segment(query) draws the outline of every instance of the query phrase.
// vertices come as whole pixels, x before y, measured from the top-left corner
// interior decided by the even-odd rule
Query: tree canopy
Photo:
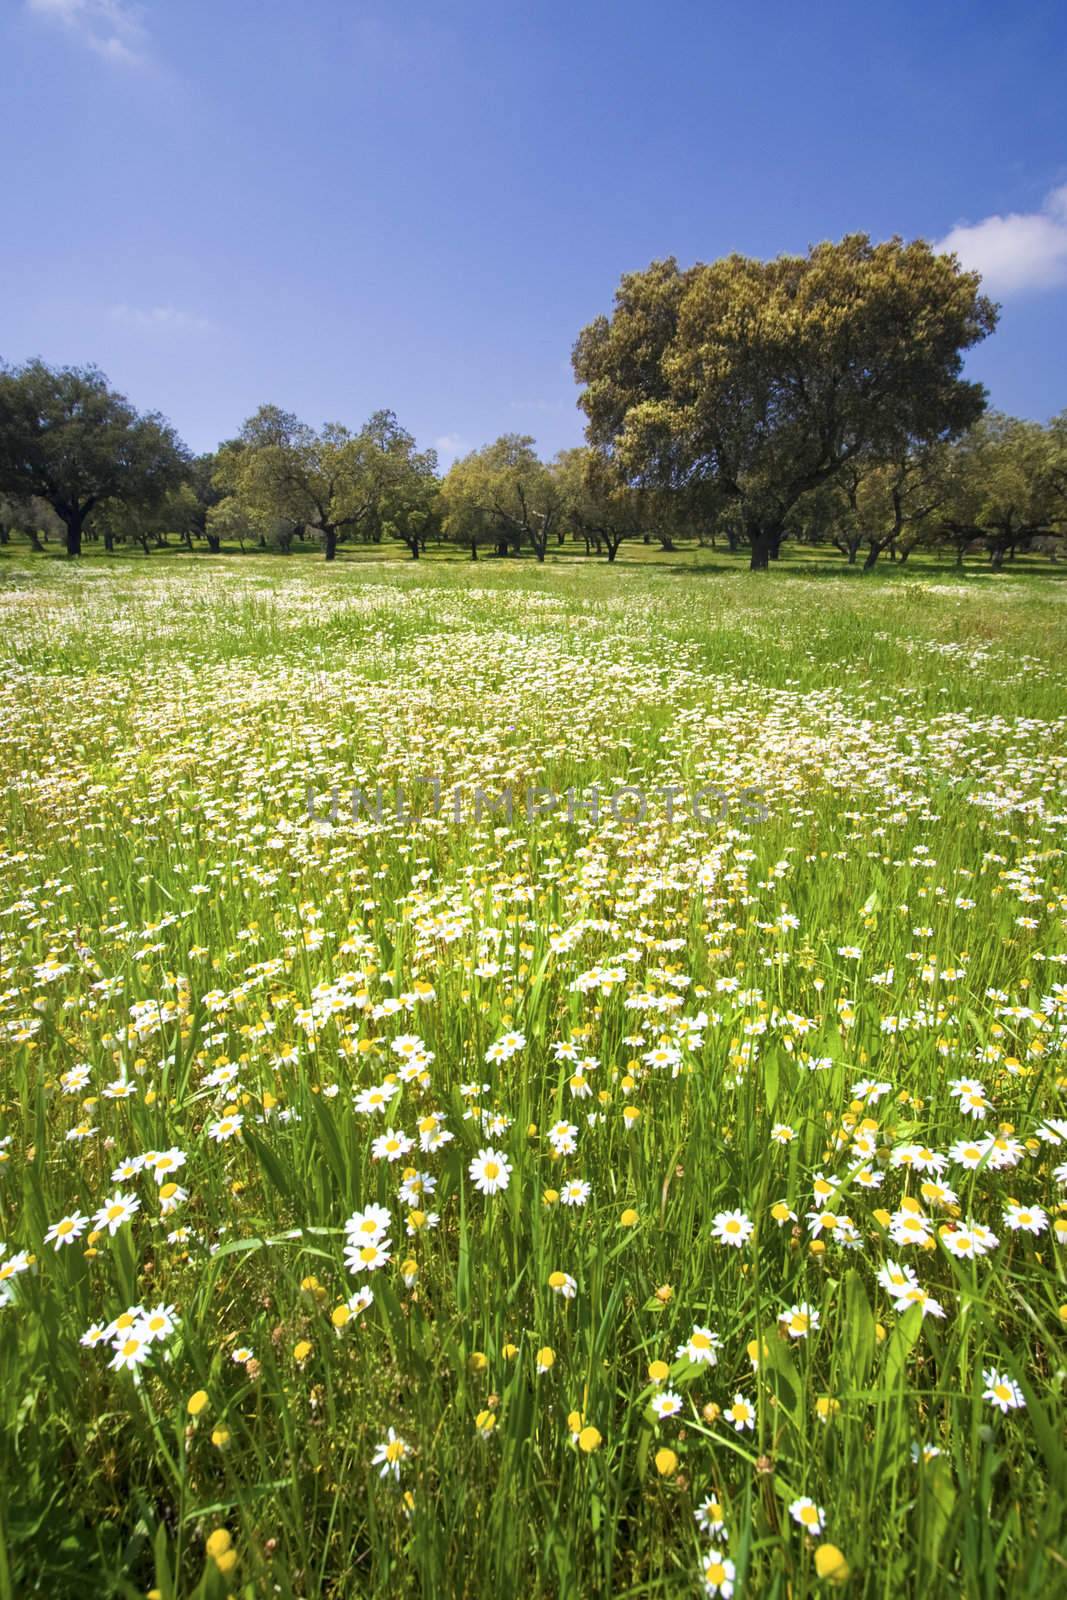
[[[80,555],[84,522],[96,506],[109,501],[153,507],[181,482],[189,456],[171,426],[158,413],[139,414],[124,397],[110,388],[104,375],[94,367],[51,369],[38,359],[17,368],[0,367],[0,489],[23,500],[36,497],[48,504],[65,525],[68,556]]]
[[[549,539],[563,509],[558,483],[535,451],[533,437],[507,433],[485,448],[471,453],[454,463],[442,483],[446,533],[467,543],[476,551],[479,538],[489,535],[502,553],[528,542],[538,562],[545,559]]]
[[[866,235],[857,234],[768,262],[733,255],[681,271],[673,257],[622,278],[611,319],[601,316],[580,333],[572,356],[590,441],[631,481],[678,490],[710,506],[733,501],[751,545],[753,568],[764,567],[777,550],[788,514],[800,496],[827,482],[851,460],[896,458],[909,445],[956,437],[975,421],[986,405],[983,387],[961,377],[963,354],[994,330],[997,308],[979,291],[979,275],[963,271],[955,257],[936,254],[925,241],[872,243]]]

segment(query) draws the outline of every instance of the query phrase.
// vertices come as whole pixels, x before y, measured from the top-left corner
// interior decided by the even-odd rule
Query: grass
[[[330,567],[303,557],[89,559],[75,567],[9,550],[0,557],[5,692],[0,713],[0,1595],[1045,1596],[1064,1593],[1067,588],[1040,562],[995,575],[919,557],[860,579],[837,558],[793,552],[766,577],[742,571],[738,557],[625,548],[614,568],[568,554],[535,564],[360,555]],[[346,805],[353,788],[398,787],[426,813],[438,775],[445,800],[439,817],[381,818]],[[353,1272],[346,1223],[371,1204],[386,1208],[389,1260]],[[134,1370],[112,1369],[141,1312],[172,1307]],[[730,798],[726,820],[695,820],[684,797],[710,786]],[[527,818],[523,796],[538,785],[588,802]],[[500,811],[475,817],[474,789],[516,795],[510,825]],[[470,1174],[488,1148],[508,1182],[485,1194]],[[334,824],[307,816],[307,789],[342,797]],[[892,1261],[915,1276],[925,1307],[890,1291]],[[640,824],[607,797],[628,784],[649,801]],[[972,1221],[997,1236],[980,1258],[961,1250]],[[116,1195],[138,1202],[129,1220],[93,1224]],[[395,1159],[372,1143],[391,1128],[414,1142]],[[721,1240],[726,1213],[743,1215],[740,1248]],[[819,1509],[819,1532],[790,1512],[803,1498]]]

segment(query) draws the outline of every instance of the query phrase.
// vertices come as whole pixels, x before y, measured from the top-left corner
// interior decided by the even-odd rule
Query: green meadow
[[[370,546],[327,565],[307,556],[86,555],[77,567],[8,546],[0,555],[0,1597],[464,1597],[1034,1597],[1065,1594],[1067,1307],[1067,589],[1056,563],[1025,555],[998,571],[924,554],[863,576],[834,553],[786,548],[767,574],[725,551],[625,544],[613,566],[552,548],[545,563],[437,552],[409,562]]]

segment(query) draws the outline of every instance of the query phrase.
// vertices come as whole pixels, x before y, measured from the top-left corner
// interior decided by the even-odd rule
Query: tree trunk
[[[82,538],[83,514],[76,508],[63,518],[66,528],[66,553],[69,558],[81,557],[82,551]]]
[[[863,567],[863,571],[869,571],[875,566],[880,552],[880,545],[872,541],[869,548]]]
[[[477,539],[472,537],[470,540],[470,557],[472,561],[477,561]]]
[[[993,570],[999,570],[1002,568],[1005,556],[1005,550],[1003,546],[997,545],[992,549],[990,560],[990,565]]]
[[[750,564],[750,571],[764,571],[768,569],[775,533],[773,529],[761,527],[754,527],[749,529],[749,536],[751,549]]]
[[[220,550],[220,538],[217,534],[207,533],[205,535],[209,550],[209,553],[218,554]]]
[[[106,528],[104,534],[104,545],[106,553],[113,553],[114,549],[114,536],[110,528]]]
[[[509,553],[509,547],[507,539],[498,539],[496,546],[496,553],[498,557],[507,557]]]
[[[325,561],[335,561],[337,548],[337,531],[335,526],[328,525],[323,529]]]
[[[775,561],[779,560],[780,556],[780,550],[783,534],[782,529],[776,529],[771,532],[769,536],[769,547],[768,551],[770,560]]]

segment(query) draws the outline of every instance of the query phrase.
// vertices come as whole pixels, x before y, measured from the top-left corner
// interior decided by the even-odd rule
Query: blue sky
[[[5,111],[4,243],[0,249],[0,357],[97,364],[138,406],[163,410],[195,449],[210,448],[266,400],[314,421],[360,422],[383,405],[447,460],[506,431],[530,432],[547,455],[582,438],[568,353],[579,327],[609,306],[620,274],[672,253],[684,264],[735,250],[767,257],[852,230],[951,240],[1003,303],[1001,328],[969,364],[999,408],[1038,418],[1067,406],[1067,10],[1060,4],[929,0],[720,3],[716,0],[449,0],[4,0],[0,8],[0,75]]]

